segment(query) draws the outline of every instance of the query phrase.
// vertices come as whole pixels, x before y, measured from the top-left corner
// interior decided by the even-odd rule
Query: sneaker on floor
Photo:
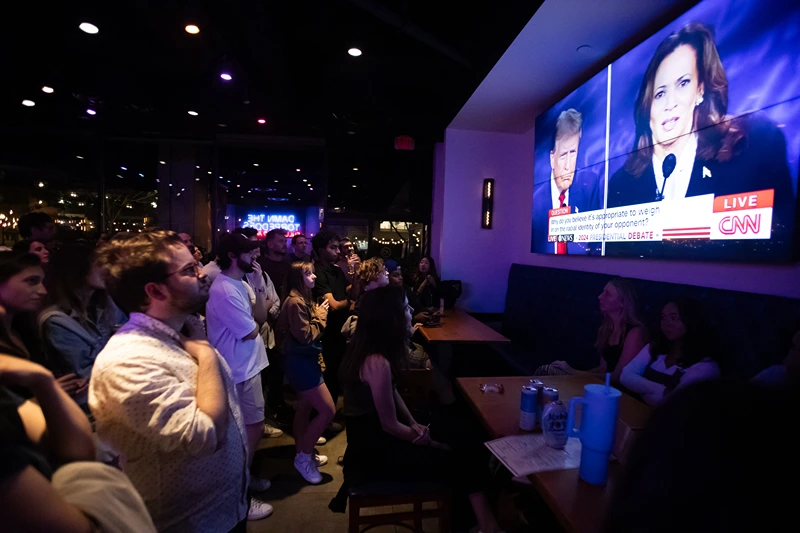
[[[273,513],[273,507],[269,504],[255,498],[250,498],[250,506],[248,512],[248,519],[250,521],[263,519],[269,516]]]
[[[326,432],[333,433],[339,433],[343,431],[345,427],[341,424],[336,422],[331,422],[326,429]]]
[[[281,429],[277,428],[265,423],[264,425],[264,429],[263,433],[265,437],[270,438],[276,438],[280,437],[285,433]]]
[[[326,444],[327,443],[327,439],[324,437],[320,436],[317,441],[316,444],[317,446],[321,446]]]
[[[263,492],[267,490],[271,487],[271,482],[269,479],[259,478],[251,475],[249,487],[252,491],[257,492]]]
[[[325,466],[326,465],[328,461],[328,457],[324,455],[316,454],[315,452],[314,456],[315,462],[317,467]]]
[[[298,453],[294,461],[294,466],[305,480],[312,484],[319,484],[322,480],[322,476],[319,471],[315,461],[316,457],[310,454]]]

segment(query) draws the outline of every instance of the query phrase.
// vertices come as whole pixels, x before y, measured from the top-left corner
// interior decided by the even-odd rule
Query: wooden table
[[[609,484],[604,487],[593,486],[579,480],[578,469],[536,473],[529,476],[529,480],[553,511],[566,530],[572,532],[594,532],[601,526],[607,503],[621,468],[618,463],[612,463],[609,468]],[[519,410],[522,385],[527,383],[533,377],[494,377],[490,378],[457,378],[457,385],[493,439],[527,433],[519,428]],[[644,427],[650,412],[648,406],[623,393],[620,401],[617,440],[629,443],[631,434]],[[600,379],[578,376],[543,376],[535,377],[546,385],[559,388],[559,398],[567,403],[571,397],[583,395],[583,386],[589,383],[599,383]],[[479,391],[480,383],[496,383],[504,385],[504,394],[485,394]]]
[[[507,338],[465,312],[457,309],[447,309],[442,317],[442,325],[438,327],[423,327],[419,330],[428,342],[468,344],[481,343],[505,343],[511,341]]]

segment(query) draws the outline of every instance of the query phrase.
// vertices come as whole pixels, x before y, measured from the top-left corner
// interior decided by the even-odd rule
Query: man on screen
[[[573,108],[561,112],[557,120],[550,153],[551,174],[549,181],[535,186],[533,199],[534,235],[534,253],[577,254],[590,254],[593,248],[585,243],[548,243],[548,220],[549,210],[564,207],[571,207],[570,213],[583,212],[601,208],[602,204],[597,176],[587,170],[576,176],[579,146],[582,132],[582,114]]]

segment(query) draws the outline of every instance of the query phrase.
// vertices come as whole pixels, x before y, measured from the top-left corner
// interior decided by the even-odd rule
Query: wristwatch
[[[267,289],[265,288],[257,288],[256,287],[255,292],[260,293],[265,293]]]

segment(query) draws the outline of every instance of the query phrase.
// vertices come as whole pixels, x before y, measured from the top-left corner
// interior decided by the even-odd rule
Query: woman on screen
[[[613,175],[609,183],[608,207],[631,205],[710,194],[721,195],[774,189],[776,216],[780,211],[777,206],[784,206],[790,217],[794,198],[786,152],[786,141],[781,131],[767,120],[751,114],[734,118],[728,116],[728,80],[714,41],[712,30],[704,24],[692,22],[660,43],[646,69],[634,107],[635,141],[625,165]]]

